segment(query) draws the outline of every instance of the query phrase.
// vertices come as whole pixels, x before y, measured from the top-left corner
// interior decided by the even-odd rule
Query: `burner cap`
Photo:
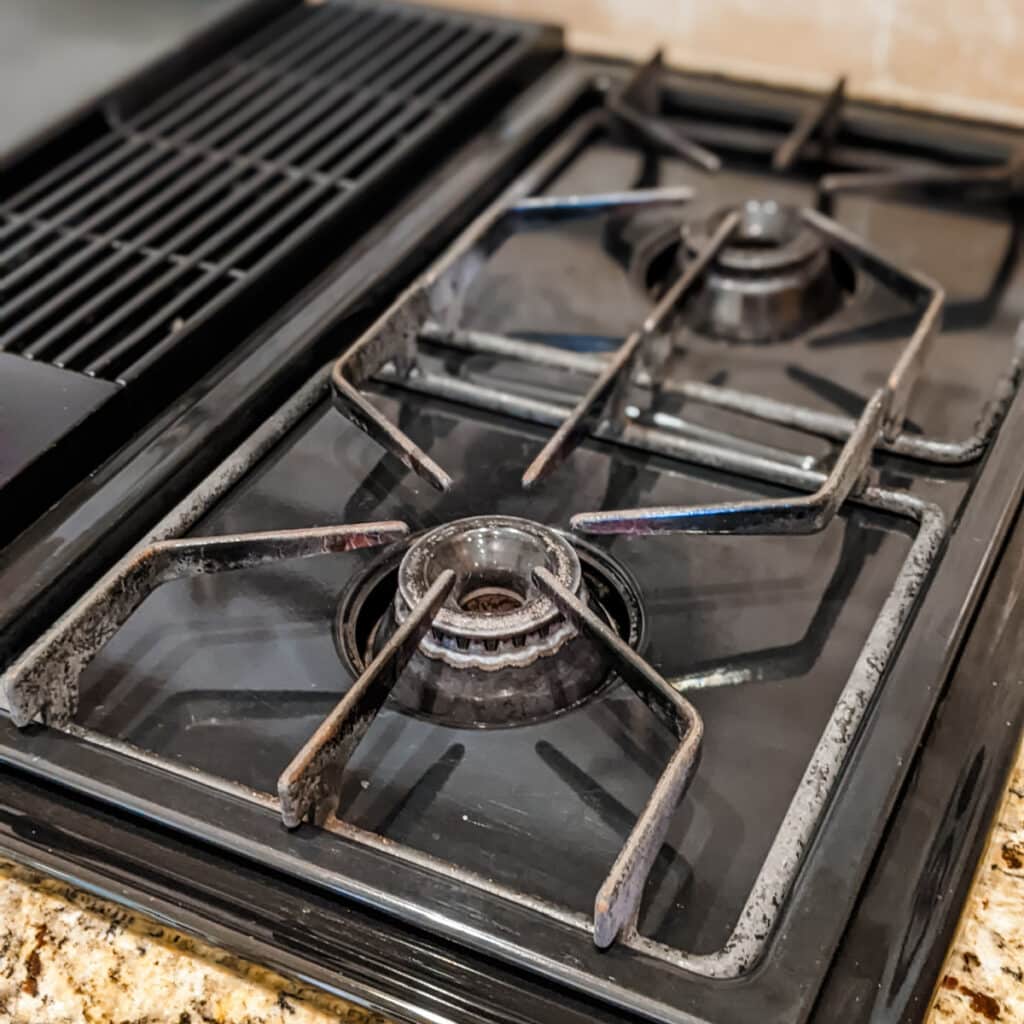
[[[509,726],[542,720],[574,707],[605,685],[610,676],[610,662],[605,649],[580,632],[533,583],[532,569],[543,565],[568,589],[584,600],[634,646],[640,639],[640,607],[634,584],[603,552],[573,542],[556,530],[513,516],[481,516],[449,523],[419,536],[400,556],[394,553],[353,588],[342,601],[339,618],[339,649],[353,668],[359,672],[415,606],[440,572],[449,567],[457,573],[456,585],[391,692],[394,700],[411,712],[448,725],[467,727]]]
[[[780,271],[799,266],[825,251],[824,240],[805,223],[795,207],[780,204],[773,200],[749,200],[739,207],[740,220],[730,241],[717,255],[715,263],[719,269],[752,272]],[[733,208],[719,208],[704,219],[685,225],[683,233],[692,254],[704,247]]]
[[[841,255],[830,251],[824,239],[804,222],[798,209],[772,200],[753,199],[739,206],[740,220],[734,236],[711,263],[700,286],[687,303],[681,319],[694,331],[713,339],[739,343],[768,343],[792,338],[835,313],[854,284],[854,272]],[[732,207],[720,207],[710,211],[696,210],[682,226],[667,225],[645,237],[633,253],[631,273],[639,285],[658,295],[708,243]]]

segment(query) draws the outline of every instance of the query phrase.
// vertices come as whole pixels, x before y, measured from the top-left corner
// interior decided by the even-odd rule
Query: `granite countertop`
[[[88,894],[0,860],[0,1021],[16,1024],[298,1024],[388,1024],[383,1017],[301,985]]]
[[[386,1024],[384,1017],[329,997],[95,897],[0,860],[0,1020],[14,1024],[274,1024],[326,1024],[342,1020],[351,1024]],[[938,983],[925,1024],[1021,1024],[1024,1020],[1024,751],[1022,747]]]
[[[925,1024],[1021,1024],[1024,1020],[1024,749],[1022,745],[1002,804],[981,859],[953,941],[940,975]]]

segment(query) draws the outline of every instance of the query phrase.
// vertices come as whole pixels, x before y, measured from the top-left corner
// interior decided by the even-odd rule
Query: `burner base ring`
[[[495,671],[456,670],[416,651],[392,693],[391,703],[408,713],[453,728],[503,728],[530,724],[556,717],[603,693],[615,680],[605,656],[578,635],[567,641],[556,656],[538,658],[532,665]],[[409,545],[403,543],[392,548],[349,585],[340,602],[335,627],[335,642],[342,662],[356,676],[385,642],[394,624],[393,604],[399,565]],[[580,561],[583,590],[591,608],[636,650],[644,644],[645,625],[638,585],[619,564],[594,545],[571,538],[571,543]],[[557,669],[563,664],[579,670],[564,675]]]

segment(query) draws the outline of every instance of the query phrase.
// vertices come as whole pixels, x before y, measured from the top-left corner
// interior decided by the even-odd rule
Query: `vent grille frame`
[[[102,107],[102,128],[74,152],[63,156],[0,201],[0,349],[127,386],[191,343],[213,314],[222,312],[313,236],[342,225],[348,212],[365,212],[367,195],[405,165],[466,108],[551,40],[543,26],[366,0],[332,0],[288,6],[225,50],[130,110],[116,98]]]

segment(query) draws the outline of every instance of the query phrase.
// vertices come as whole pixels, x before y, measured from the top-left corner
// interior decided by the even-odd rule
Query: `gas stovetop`
[[[638,69],[568,59],[522,98],[540,154],[363,335],[303,387],[6,670],[2,759],[318,889],[364,904],[450,943],[442,949],[475,951],[600,1003],[656,1020],[716,1022],[807,1019],[1020,497],[1019,434],[1024,273],[1018,259],[1015,139],[1007,133],[843,103],[842,84],[822,99],[674,74],[655,61]]]

